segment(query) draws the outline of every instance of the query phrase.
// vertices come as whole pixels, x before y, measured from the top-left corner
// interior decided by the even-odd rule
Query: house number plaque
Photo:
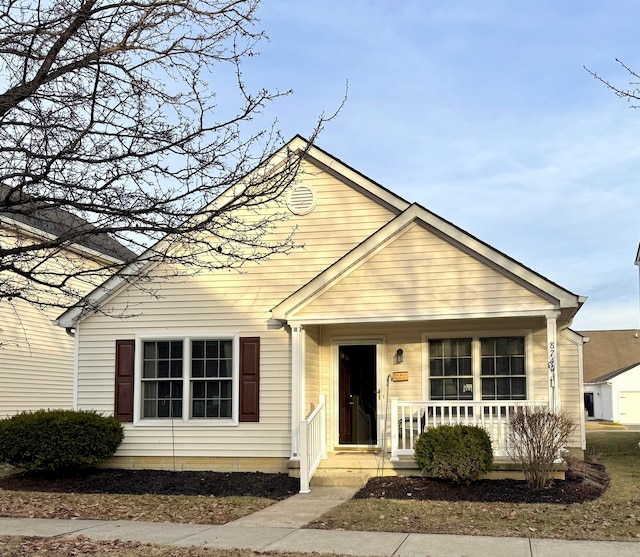
[[[393,382],[399,382],[408,381],[409,377],[408,372],[404,371],[406,372],[393,372]]]

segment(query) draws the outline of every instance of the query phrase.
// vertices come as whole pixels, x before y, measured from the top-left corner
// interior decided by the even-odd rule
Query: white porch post
[[[291,324],[292,340],[291,367],[292,372],[291,383],[291,460],[300,460],[300,451],[304,448],[300,446],[300,422],[304,419],[305,397],[305,352],[304,331],[302,326],[298,324]]]
[[[552,411],[559,410],[558,404],[559,400],[558,386],[557,341],[557,333],[556,314],[546,316],[547,326],[547,345],[548,365],[549,387],[549,406]]]

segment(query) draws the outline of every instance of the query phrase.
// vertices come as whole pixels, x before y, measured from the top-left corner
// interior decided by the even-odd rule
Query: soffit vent
[[[297,185],[289,190],[287,198],[287,206],[291,212],[297,215],[305,215],[311,212],[316,207],[316,195],[314,190],[310,186],[304,185]]]

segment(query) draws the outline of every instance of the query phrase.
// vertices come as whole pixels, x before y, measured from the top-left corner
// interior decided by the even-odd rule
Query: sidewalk
[[[347,488],[314,488],[310,494],[299,494],[258,512],[222,526],[123,521],[67,520],[0,518],[0,535],[53,536],[74,536],[81,535],[97,540],[118,540],[185,546],[198,546],[222,549],[244,549],[264,551],[335,553],[356,556],[439,557],[637,557],[640,553],[640,543],[628,542],[602,542],[515,538],[501,538],[399,533],[301,529],[306,523],[351,497],[354,491]]]

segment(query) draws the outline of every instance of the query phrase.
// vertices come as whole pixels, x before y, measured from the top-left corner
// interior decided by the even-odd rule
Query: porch
[[[486,477],[524,479],[523,474],[507,456],[507,430],[510,417],[521,407],[547,405],[546,401],[404,401],[395,398],[390,399],[390,412],[385,424],[386,437],[383,446],[367,450],[342,448],[333,452],[327,452],[326,399],[322,396],[318,405],[306,420],[300,422],[300,470],[291,470],[291,475],[299,475],[301,482],[301,492],[308,492],[312,484],[317,486],[340,485],[363,486],[370,477],[389,476],[408,476],[420,473],[413,457],[413,447],[416,439],[425,429],[442,425],[462,424],[483,427],[490,436],[494,453],[494,469]],[[564,471],[559,468],[556,477],[564,478]]]

